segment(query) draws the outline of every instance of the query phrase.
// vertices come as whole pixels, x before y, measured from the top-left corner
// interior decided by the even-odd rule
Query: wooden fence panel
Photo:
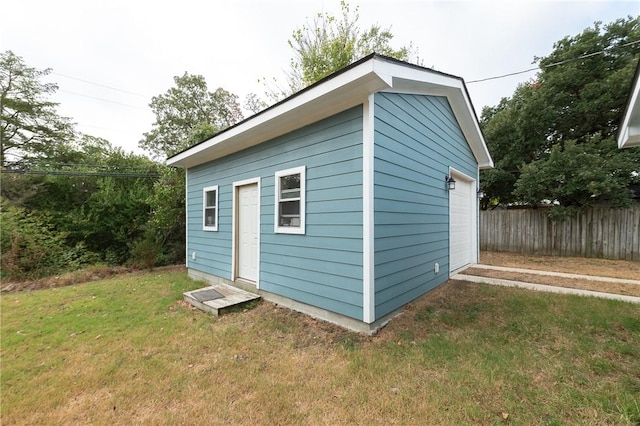
[[[549,219],[544,209],[498,210],[481,211],[479,220],[480,228],[480,250],[501,251],[531,254],[562,256],[593,257],[640,261],[640,206],[635,206],[629,209],[611,209],[602,207],[592,208],[577,216],[570,218],[563,222],[554,222]]]

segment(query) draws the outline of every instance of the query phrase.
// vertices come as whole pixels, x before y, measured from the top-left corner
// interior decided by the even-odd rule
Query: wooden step
[[[210,286],[183,293],[184,300],[193,306],[205,312],[211,313],[215,316],[221,315],[223,311],[231,308],[241,306],[246,303],[260,299],[259,295],[225,284],[216,284]],[[204,290],[214,290],[214,292],[207,292],[215,295],[216,292],[220,295],[210,300],[204,300],[195,294]]]

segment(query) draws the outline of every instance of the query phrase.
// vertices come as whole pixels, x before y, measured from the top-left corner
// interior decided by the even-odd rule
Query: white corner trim
[[[371,324],[375,321],[375,292],[374,247],[374,98],[375,94],[370,94],[365,102],[363,106],[363,322]]]
[[[189,171],[184,169],[185,177],[185,266],[189,267],[189,192],[188,179]]]

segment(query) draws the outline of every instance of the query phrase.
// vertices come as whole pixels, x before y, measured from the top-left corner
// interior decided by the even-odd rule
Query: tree
[[[521,174],[515,186],[514,195],[528,205],[539,205],[542,195],[559,204],[550,211],[552,218],[561,219],[573,212],[599,204],[606,204],[616,208],[623,208],[631,206],[633,194],[629,188],[629,184],[639,180],[633,178],[633,174],[640,164],[640,155],[630,150],[620,153],[615,141],[610,138],[603,140],[598,134],[589,141],[578,144],[574,141],[566,141],[564,146],[554,145],[548,157],[522,166]]]
[[[154,184],[152,193],[146,200],[150,208],[150,215],[149,220],[145,227],[144,237],[135,248],[148,255],[151,247],[161,247],[162,249],[157,255],[159,263],[166,264],[183,263],[186,243],[184,230],[186,225],[185,210],[185,173],[183,169],[160,165],[158,168],[159,178]],[[185,141],[185,145],[189,146],[213,136],[217,130],[211,125],[205,123],[197,126],[193,129],[190,137]]]
[[[267,95],[272,101],[278,101],[306,87],[365,56],[374,52],[406,61],[413,59],[415,53],[412,45],[395,49],[390,45],[393,35],[390,28],[383,28],[377,24],[373,25],[367,29],[361,29],[358,24],[359,16],[357,6],[352,14],[349,4],[345,1],[341,0],[341,17],[337,18],[327,13],[319,13],[311,23],[307,23],[293,32],[292,37],[288,42],[294,54],[290,61],[291,70],[287,73],[285,87],[281,87],[274,78],[275,88],[271,87]]]
[[[150,215],[149,199],[151,195],[158,166],[146,157],[127,153],[102,139],[84,135],[80,140],[58,144],[56,156],[25,161],[21,165],[23,174],[3,174],[1,193],[3,233],[6,225],[7,237],[2,239],[2,265],[12,278],[31,277],[77,269],[85,265],[100,262],[123,264],[130,260],[134,243],[142,238]]]
[[[144,139],[139,142],[140,147],[151,152],[157,158],[167,157],[187,148],[193,144],[193,133],[203,126],[208,126],[218,132],[234,124],[243,118],[237,96],[219,87],[213,92],[209,91],[204,77],[200,75],[192,75],[186,73],[180,77],[174,77],[175,85],[165,93],[152,98],[150,106],[156,116],[156,120],[151,130],[144,134]]]
[[[254,114],[256,114],[261,111],[268,107],[268,105],[265,101],[261,99],[254,93],[251,93],[246,96],[245,101],[244,108]]]
[[[637,17],[617,20],[605,26],[598,22],[575,37],[566,37],[554,44],[554,50],[549,56],[536,59],[541,69],[536,78],[519,86],[512,97],[503,99],[497,106],[483,109],[481,125],[496,165],[495,169],[482,172],[481,178],[484,191],[488,195],[483,202],[483,207],[493,204],[523,203],[533,205],[547,202],[555,204],[553,214],[560,218],[562,213],[599,203],[606,203],[617,207],[629,205],[633,195],[628,186],[638,183],[639,154],[636,150],[616,150],[614,138],[629,91],[640,48],[640,22]]]
[[[22,58],[9,51],[5,51],[0,56],[0,164],[5,167],[19,163],[22,159],[46,157],[62,142],[73,139],[74,134],[73,127],[69,119],[59,116],[56,110],[58,104],[47,99],[58,89],[57,84],[49,83],[43,83],[41,80],[50,73],[50,69],[40,70],[27,66]]]

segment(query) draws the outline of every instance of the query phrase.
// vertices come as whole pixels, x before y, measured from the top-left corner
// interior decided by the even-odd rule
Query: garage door
[[[473,181],[465,181],[461,177],[453,175],[456,181],[456,185],[455,189],[449,191],[450,213],[450,271],[453,271],[475,262],[476,253],[474,232],[475,228],[474,214],[473,214],[475,195],[473,191],[474,185]]]

